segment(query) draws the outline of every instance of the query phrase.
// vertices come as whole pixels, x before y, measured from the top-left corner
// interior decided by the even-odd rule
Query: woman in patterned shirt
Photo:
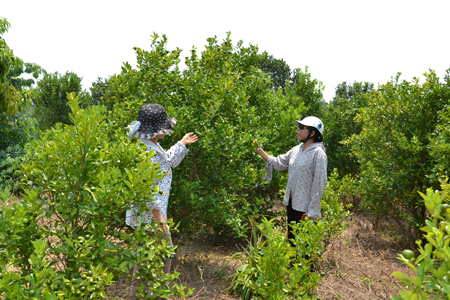
[[[167,151],[166,151],[159,145],[158,140],[162,139],[165,135],[169,135],[173,133],[173,128],[176,123],[175,119],[168,116],[163,106],[156,104],[148,104],[140,107],[138,114],[138,121],[134,121],[128,126],[129,130],[128,136],[138,138],[142,144],[147,146],[146,152],[152,150],[156,153],[151,158],[152,162],[160,164],[160,169],[168,175],[155,184],[159,185],[162,195],[154,196],[152,201],[150,201],[146,204],[147,210],[141,213],[138,207],[133,207],[126,212],[126,224],[133,227],[139,227],[141,223],[150,224],[153,218],[158,223],[172,246],[171,236],[167,229],[166,223],[167,217],[167,209],[171,183],[172,179],[172,173],[171,168],[178,166],[181,162],[189,150],[185,146],[196,142],[199,138],[192,133],[188,133]],[[164,267],[164,273],[170,273],[171,259],[166,259]],[[137,291],[136,283],[132,282],[130,295],[133,296]],[[135,273],[139,268],[137,264],[134,269]]]
[[[297,223],[307,217],[310,219],[321,219],[321,209],[320,202],[327,183],[327,156],[322,142],[323,138],[324,125],[321,120],[316,117],[310,116],[294,122],[298,126],[297,137],[302,143],[294,147],[285,154],[280,155],[277,157],[269,156],[260,146],[256,152],[266,161],[266,180],[270,182],[272,178],[272,173],[273,169],[280,171],[288,169],[288,181],[285,196],[283,202],[287,209],[288,225],[293,221]],[[288,228],[288,239],[292,245],[293,234],[289,225]]]

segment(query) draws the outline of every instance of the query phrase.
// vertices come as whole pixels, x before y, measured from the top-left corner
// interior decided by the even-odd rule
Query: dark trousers
[[[301,216],[306,213],[305,212],[297,211],[292,208],[292,200],[290,197],[289,202],[289,203],[287,207],[288,230],[288,239],[291,246],[294,246],[293,241],[292,243],[291,239],[294,239],[294,235],[292,231],[292,229],[290,225],[292,221],[296,223],[298,223],[302,221]]]
[[[292,231],[292,229],[290,225],[292,221],[296,223],[298,223],[302,221],[302,215],[306,213],[305,212],[297,211],[292,208],[292,200],[290,197],[289,202],[287,207],[288,227],[288,238],[289,242],[292,247],[296,247],[295,246],[291,239],[294,239],[294,235]],[[310,256],[305,254],[304,258],[309,260]],[[314,267],[312,266],[311,265],[310,269],[313,273],[314,271]]]

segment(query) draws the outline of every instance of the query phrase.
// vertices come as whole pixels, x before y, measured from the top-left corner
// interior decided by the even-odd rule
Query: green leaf
[[[395,272],[390,275],[394,277],[395,277],[401,280],[409,285],[412,283],[413,283],[413,279],[409,276],[401,272]]]

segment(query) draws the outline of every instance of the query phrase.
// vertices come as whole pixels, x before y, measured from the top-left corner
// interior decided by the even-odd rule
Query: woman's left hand
[[[184,145],[186,145],[191,144],[197,142],[198,138],[199,137],[192,132],[189,133],[188,133],[179,141]]]

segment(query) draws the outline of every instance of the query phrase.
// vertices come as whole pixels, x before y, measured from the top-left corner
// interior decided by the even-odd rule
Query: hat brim
[[[160,128],[157,131],[139,130],[133,135],[137,138],[139,138],[152,139],[157,136],[162,134],[167,135],[171,135],[173,132],[173,127],[176,125],[177,121],[176,119],[168,116],[167,117],[165,124]]]

